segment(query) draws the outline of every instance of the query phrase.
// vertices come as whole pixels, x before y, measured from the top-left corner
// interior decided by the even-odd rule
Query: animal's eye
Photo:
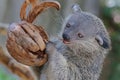
[[[70,28],[71,26],[68,22],[66,25],[67,28]]]
[[[85,37],[80,33],[78,33],[78,37],[81,38]]]

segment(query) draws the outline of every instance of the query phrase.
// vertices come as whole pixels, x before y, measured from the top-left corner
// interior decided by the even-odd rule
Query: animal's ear
[[[74,4],[72,7],[73,12],[81,12],[81,9],[79,5],[78,4]]]
[[[100,35],[97,35],[95,38],[99,44],[101,46],[106,49],[110,48],[110,44],[108,39],[107,38]]]

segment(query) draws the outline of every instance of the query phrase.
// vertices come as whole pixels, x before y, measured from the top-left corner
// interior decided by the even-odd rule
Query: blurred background
[[[110,53],[105,60],[103,70],[101,74],[100,80],[120,80],[120,0],[56,0],[59,1],[62,6],[62,8],[60,11],[56,11],[56,10],[51,8],[49,9],[48,9],[39,15],[38,17],[34,22],[34,24],[44,26],[47,31],[50,35],[51,36],[57,36],[60,31],[61,28],[65,18],[72,12],[71,10],[71,6],[76,3],[80,4],[81,9],[88,12],[92,13],[102,19],[106,27],[110,34],[112,42],[112,49]],[[20,20],[19,14],[20,12],[20,8],[24,0],[0,0],[0,46],[4,51],[7,55],[8,53],[5,46],[6,38],[6,30],[8,27],[8,25],[14,22],[19,22]],[[0,80],[19,80],[19,77],[11,73],[4,65],[0,64]],[[43,1],[45,0],[40,0]]]

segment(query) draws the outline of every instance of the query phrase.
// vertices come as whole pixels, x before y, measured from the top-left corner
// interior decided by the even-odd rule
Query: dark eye
[[[68,22],[66,25],[67,28],[70,28],[71,26]]]
[[[78,33],[78,37],[81,38],[85,37],[80,33]]]

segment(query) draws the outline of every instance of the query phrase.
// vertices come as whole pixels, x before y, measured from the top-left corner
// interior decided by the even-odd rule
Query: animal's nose
[[[63,36],[62,34],[64,40],[69,41],[70,40],[70,36],[68,34],[64,33],[63,32]]]

